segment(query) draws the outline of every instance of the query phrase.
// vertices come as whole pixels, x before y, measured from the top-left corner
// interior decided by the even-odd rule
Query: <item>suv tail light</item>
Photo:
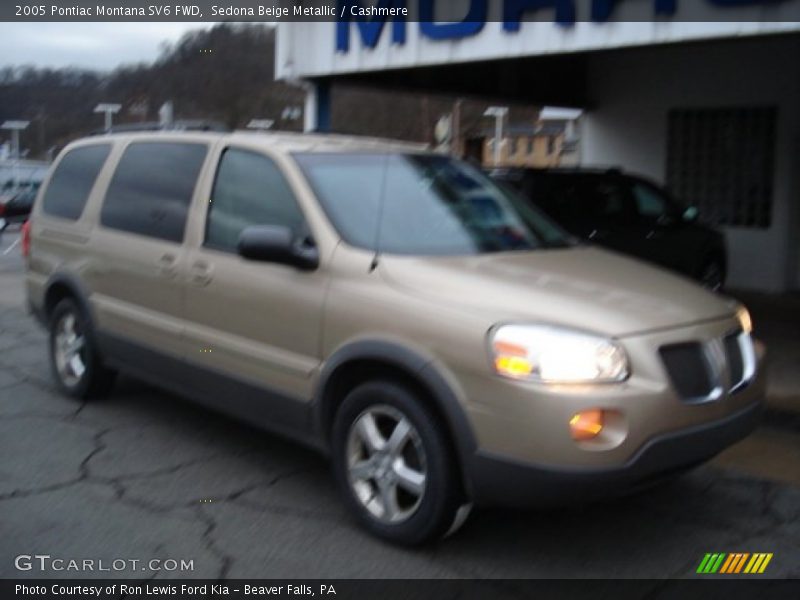
[[[23,225],[21,231],[21,253],[24,258],[28,258],[30,253],[30,246],[31,238],[30,234],[31,224],[30,220],[26,220]]]
[[[1,217],[4,213],[6,208],[4,203],[0,203],[0,215]]]

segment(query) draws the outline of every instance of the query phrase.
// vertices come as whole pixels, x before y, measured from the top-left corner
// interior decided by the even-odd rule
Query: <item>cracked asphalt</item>
[[[532,512],[497,510],[474,512],[460,533],[432,547],[419,550],[398,549],[369,537],[352,523],[339,502],[326,462],[311,452],[195,406],[179,398],[129,378],[121,378],[110,399],[83,404],[61,397],[55,390],[46,358],[45,332],[25,313],[21,261],[16,250],[2,255],[16,237],[7,233],[0,241],[0,577],[42,577],[351,578],[691,577],[705,552],[774,552],[766,577],[800,577],[800,487],[784,479],[767,479],[752,468],[738,469],[736,459],[716,461],[670,483],[636,496],[579,508]],[[124,571],[106,573],[16,570],[13,559],[20,554],[43,554],[66,559],[191,559],[195,568],[190,572]],[[799,431],[782,431],[797,444]],[[764,460],[781,460],[777,452]],[[757,433],[770,438],[769,428]]]

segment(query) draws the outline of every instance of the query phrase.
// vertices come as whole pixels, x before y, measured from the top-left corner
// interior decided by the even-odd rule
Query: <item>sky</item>
[[[0,37],[3,41],[3,51],[0,55],[0,66],[29,64],[42,67],[59,67],[74,66],[102,70],[110,70],[122,64],[149,62],[158,57],[162,42],[176,42],[186,31],[211,27],[215,23],[160,23],[156,22],[140,23],[6,23],[0,23]]]

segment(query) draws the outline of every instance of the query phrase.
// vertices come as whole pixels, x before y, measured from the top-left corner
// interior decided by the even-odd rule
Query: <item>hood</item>
[[[381,257],[381,272],[388,283],[400,291],[451,305],[455,308],[479,311],[498,322],[509,321],[546,322],[621,337],[657,329],[671,328],[701,321],[732,316],[736,308],[734,301],[709,292],[690,280],[644,263],[595,247],[579,246],[571,248],[450,257],[406,257],[385,255]]]

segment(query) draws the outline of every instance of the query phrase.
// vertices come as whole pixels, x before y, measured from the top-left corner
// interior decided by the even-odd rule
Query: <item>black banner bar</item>
[[[533,20],[548,21],[567,27],[579,22],[636,21],[675,21],[679,22],[728,21],[792,22],[800,20],[800,0],[560,0],[549,2],[522,2],[518,0],[189,0],[183,1],[157,0],[17,0],[0,2],[0,22],[210,22],[229,21],[277,23],[284,21],[367,21],[402,20],[422,22],[452,23],[463,22],[477,23]]]
[[[227,599],[233,600],[278,598],[286,600],[323,600],[521,600],[553,598],[575,600],[679,599],[730,600],[741,598],[764,600],[794,598],[800,597],[800,580],[774,580],[743,576],[719,578],[713,576],[705,579],[671,580],[359,580],[346,579],[322,580],[317,579],[297,580],[118,580],[88,579],[0,580],[0,599],[22,599],[74,600],[124,598],[128,600],[167,598],[172,600]]]

